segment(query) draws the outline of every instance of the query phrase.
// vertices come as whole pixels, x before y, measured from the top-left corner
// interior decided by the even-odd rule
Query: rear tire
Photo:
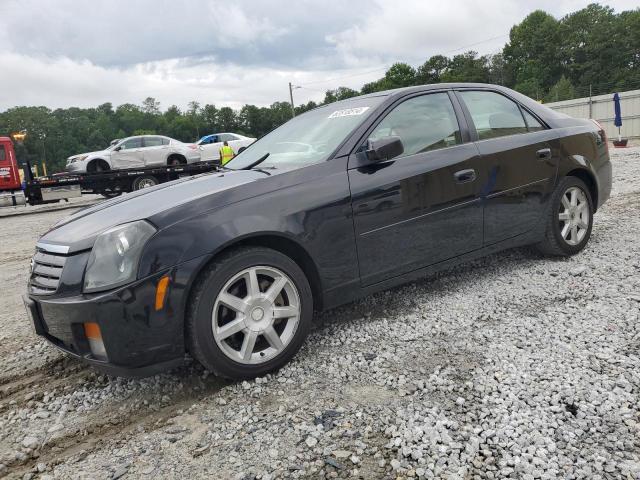
[[[264,375],[279,368],[289,361],[301,347],[310,328],[313,312],[313,299],[309,282],[300,267],[290,258],[277,251],[261,247],[242,247],[227,252],[214,261],[201,273],[192,290],[186,318],[186,336],[189,352],[208,370],[219,376],[234,379],[246,379]]]
[[[133,181],[132,188],[134,191],[146,188],[152,187],[158,184],[159,182],[156,177],[149,175],[144,175],[139,177],[138,177]]]
[[[169,166],[173,166],[182,165],[187,163],[186,159],[180,155],[171,155],[167,160],[167,165]]]
[[[546,214],[545,238],[537,245],[538,250],[546,255],[563,256],[573,255],[584,249],[590,237],[593,224],[593,203],[589,189],[583,181],[576,177],[570,176],[562,179],[554,191],[549,202],[549,207]]]

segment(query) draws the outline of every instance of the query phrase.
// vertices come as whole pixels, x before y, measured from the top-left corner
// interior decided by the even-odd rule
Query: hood
[[[210,173],[181,179],[144,189],[105,201],[79,211],[64,219],[41,237],[38,243],[60,246],[67,246],[69,253],[90,249],[99,233],[117,225],[143,219],[150,219],[154,223],[152,217],[190,202],[202,201],[207,196],[207,205],[211,204],[212,197],[219,196],[244,184],[264,179],[264,174],[257,171],[240,170],[231,172]],[[225,205],[225,200],[220,199],[219,207]],[[163,225],[155,225],[161,229]]]

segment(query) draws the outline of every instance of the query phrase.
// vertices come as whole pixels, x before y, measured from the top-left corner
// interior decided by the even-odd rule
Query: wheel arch
[[[303,271],[309,282],[311,288],[315,310],[322,310],[323,303],[322,284],[320,275],[316,264],[306,249],[298,242],[283,234],[276,232],[260,232],[246,235],[232,240],[226,243],[215,250],[209,260],[202,265],[194,277],[198,278],[211,262],[215,261],[220,255],[232,249],[245,246],[262,247],[270,248],[283,254],[292,259]],[[191,291],[196,282],[194,281],[190,287]]]
[[[584,182],[587,186],[591,195],[593,204],[593,209],[594,213],[596,212],[598,203],[598,187],[596,181],[595,175],[588,170],[584,168],[575,168],[565,174],[566,177],[573,176],[578,178]]]
[[[177,152],[172,152],[167,155],[165,163],[168,165],[170,160],[173,158],[177,158],[182,162],[180,163],[186,164],[187,162],[186,156],[181,153]]]
[[[112,167],[110,161],[103,157],[95,157],[93,158],[88,159],[90,160],[85,160],[86,164],[86,169],[88,173],[89,169],[89,166],[98,162],[104,162],[108,167],[110,171]]]

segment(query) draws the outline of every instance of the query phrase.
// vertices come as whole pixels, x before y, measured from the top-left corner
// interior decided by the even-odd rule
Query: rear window
[[[6,160],[6,154],[5,147],[4,145],[0,145],[0,161],[2,161]]]
[[[460,94],[469,111],[478,134],[479,140],[487,139],[527,132],[527,127],[523,117],[517,104],[506,97],[497,93],[488,91],[462,91]]]
[[[544,126],[532,115],[527,111],[523,109],[523,114],[529,131],[536,131],[543,130]]]

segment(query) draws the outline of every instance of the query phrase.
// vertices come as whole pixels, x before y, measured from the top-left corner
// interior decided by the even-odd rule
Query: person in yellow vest
[[[235,152],[233,151],[232,147],[229,146],[227,141],[224,141],[223,146],[222,146],[219,151],[221,164],[223,166],[231,160],[235,156]]]

